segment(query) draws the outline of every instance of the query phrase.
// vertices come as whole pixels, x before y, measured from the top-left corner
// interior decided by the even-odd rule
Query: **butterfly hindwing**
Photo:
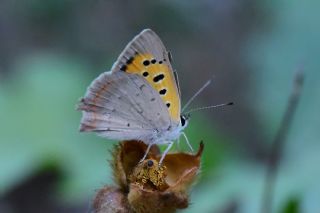
[[[125,48],[112,68],[112,72],[123,72],[137,74],[146,79],[147,81],[162,99],[163,103],[167,108],[173,122],[179,123],[180,119],[180,99],[178,89],[170,62],[168,53],[159,37],[150,29],[146,29],[134,38]]]
[[[80,102],[78,108],[83,111],[80,129],[82,131],[90,131],[97,132],[99,135],[113,139],[122,139],[120,140],[133,139],[142,140],[146,142],[153,141],[155,136],[154,129],[161,131],[170,127],[171,123],[166,107],[162,103],[161,99],[148,83],[146,80],[135,74],[129,74],[121,72],[105,72],[95,79],[89,87],[85,96]]]

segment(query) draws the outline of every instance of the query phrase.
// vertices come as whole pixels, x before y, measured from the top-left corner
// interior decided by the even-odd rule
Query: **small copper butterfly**
[[[187,117],[181,115],[181,110],[180,95],[175,76],[170,61],[170,54],[165,48],[162,42],[155,32],[150,29],[145,29],[132,40],[125,48],[109,72],[105,72],[95,79],[88,88],[84,98],[81,99],[78,108],[84,112],[81,120],[80,131],[91,132],[95,132],[99,135],[106,138],[118,140],[141,140],[149,146],[144,158],[153,144],[169,144],[163,155],[159,163],[161,163],[175,140],[179,138],[187,124]]]

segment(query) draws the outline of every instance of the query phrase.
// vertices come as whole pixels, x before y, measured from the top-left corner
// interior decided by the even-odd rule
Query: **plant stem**
[[[266,175],[265,185],[262,198],[262,206],[261,213],[271,213],[272,209],[275,185],[279,166],[280,162],[280,157],[282,153],[286,140],[288,133],[290,127],[298,104],[303,84],[304,78],[304,74],[302,68],[296,72],[295,77],[293,83],[293,88],[287,104],[287,107],[279,128],[273,141],[268,159]]]

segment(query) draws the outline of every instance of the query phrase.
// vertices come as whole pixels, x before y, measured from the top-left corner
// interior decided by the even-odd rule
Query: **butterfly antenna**
[[[215,105],[208,106],[196,108],[192,109],[185,113],[186,115],[190,115],[191,112],[195,112],[197,111],[209,109],[214,108],[218,108],[230,105],[231,105],[235,104],[233,102],[229,102],[227,103],[226,103]]]
[[[186,109],[199,94],[211,83],[211,79],[209,80],[195,93],[184,106],[182,109],[182,112]]]

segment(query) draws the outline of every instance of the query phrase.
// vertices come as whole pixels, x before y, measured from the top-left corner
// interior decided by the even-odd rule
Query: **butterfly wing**
[[[169,55],[159,37],[150,29],[146,29],[136,36],[125,48],[112,68],[112,72],[118,72],[123,71],[127,73],[133,73],[144,77],[153,88],[157,91],[165,105],[167,106],[172,122],[178,125],[180,121],[180,98],[178,89],[175,80],[169,58]]]
[[[80,131],[91,131],[96,132],[100,135],[111,139],[122,140],[132,140],[130,139],[142,140],[147,143],[156,140],[156,132],[162,132],[171,127],[171,121],[169,114],[165,105],[158,94],[149,84],[145,79],[138,75],[134,74],[130,74],[123,72],[106,72],[101,74],[98,78],[93,81],[87,90],[85,97],[81,99],[78,109],[82,110],[83,114],[80,127]]]

